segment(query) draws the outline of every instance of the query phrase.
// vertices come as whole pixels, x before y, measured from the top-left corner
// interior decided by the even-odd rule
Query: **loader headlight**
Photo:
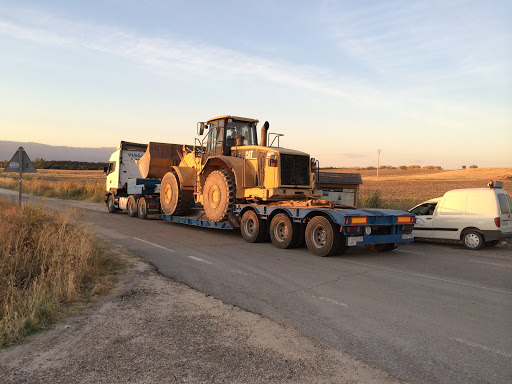
[[[268,159],[268,166],[271,167],[277,167],[278,157],[277,155],[271,155]]]

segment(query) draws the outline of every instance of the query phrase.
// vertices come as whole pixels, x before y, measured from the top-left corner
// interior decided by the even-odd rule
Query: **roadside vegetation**
[[[46,211],[42,205],[23,204],[20,209],[17,203],[11,200],[0,198],[0,296],[0,346],[5,346],[13,343],[38,330],[45,328],[76,307],[76,303],[86,303],[91,297],[107,292],[115,281],[115,273],[122,265],[118,258],[83,226],[76,224],[78,214],[77,210],[55,211]]]
[[[23,192],[40,196],[67,199],[80,200],[94,202],[104,202],[105,191],[104,182],[89,180],[86,174],[80,174],[81,178],[73,178],[71,174],[69,178],[52,178],[38,177],[33,174],[29,176],[24,175],[22,184]],[[15,190],[19,189],[18,177],[11,174],[0,174],[0,188]],[[81,171],[68,171],[71,173],[76,173]]]

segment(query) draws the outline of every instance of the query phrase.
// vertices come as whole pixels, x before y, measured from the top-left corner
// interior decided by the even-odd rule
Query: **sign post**
[[[37,173],[36,169],[32,162],[24,150],[23,147],[19,147],[18,151],[14,155],[4,170],[6,172],[19,172],[19,205],[21,205],[22,197],[22,178],[23,172],[28,173]]]

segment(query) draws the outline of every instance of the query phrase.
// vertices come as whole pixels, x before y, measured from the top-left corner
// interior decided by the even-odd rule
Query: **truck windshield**
[[[238,137],[241,141],[242,145],[246,146],[251,145],[257,145],[257,141],[255,128],[255,124],[251,122],[237,121],[228,122],[226,132],[226,141],[227,145],[234,146]]]

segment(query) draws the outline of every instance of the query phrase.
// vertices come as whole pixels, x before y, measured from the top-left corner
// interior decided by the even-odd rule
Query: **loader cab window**
[[[217,120],[210,123],[207,142],[207,150],[210,155],[221,155],[223,151],[223,144],[224,120]]]
[[[226,134],[226,145],[230,147],[238,145],[239,146],[257,145],[257,141],[255,127],[255,123],[251,122],[238,121],[234,120],[227,123]]]

